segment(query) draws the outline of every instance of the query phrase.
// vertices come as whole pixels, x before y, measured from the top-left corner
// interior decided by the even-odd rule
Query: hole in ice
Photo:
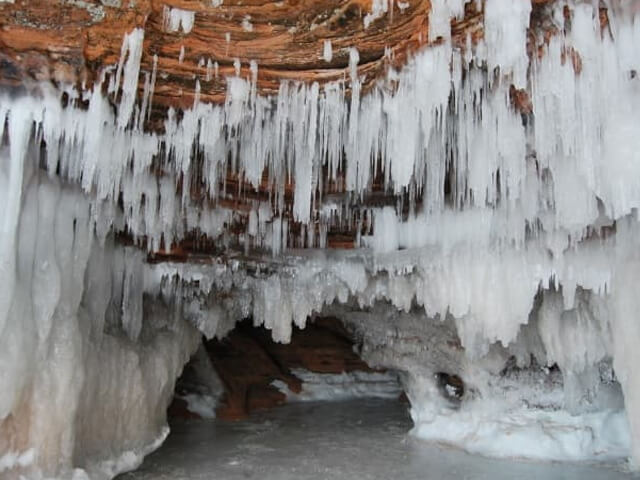
[[[458,375],[445,373],[446,372],[437,372],[435,375],[438,386],[443,397],[454,404],[459,405],[465,393],[464,382]]]

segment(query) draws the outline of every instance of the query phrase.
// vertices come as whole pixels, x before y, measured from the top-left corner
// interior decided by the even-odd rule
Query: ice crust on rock
[[[402,392],[397,372],[344,372],[340,374],[324,374],[312,372],[298,368],[292,370],[292,374],[302,381],[302,391],[299,393],[291,392],[286,383],[280,380],[274,380],[271,384],[287,395],[287,401],[337,401],[358,398],[398,398]]]
[[[173,392],[173,382],[198,342],[197,330],[180,318],[171,316],[168,307],[147,299],[154,314],[150,317],[143,307],[142,254],[137,250],[115,246],[110,238],[97,239],[90,205],[78,188],[66,185],[38,169],[37,149],[29,140],[34,119],[24,110],[16,110],[9,119],[10,148],[1,148],[0,203],[10,206],[3,220],[2,238],[2,273],[9,294],[2,297],[0,335],[0,464],[3,478],[71,477],[74,469],[81,469],[94,479],[111,478],[123,470],[135,468],[145,455],[157,447],[167,435],[165,412]]]
[[[256,64],[248,76],[228,77],[227,101],[221,107],[197,102],[182,115],[170,110],[163,134],[142,132],[138,127],[150,111],[154,72],[142,72],[151,80],[139,105],[134,102],[144,31],[136,30],[125,36],[119,68],[107,74],[110,94],[122,94],[117,116],[98,89],[84,93],[90,109],[60,107],[60,92],[43,89],[43,98],[31,113],[40,127],[47,149],[48,170],[78,183],[99,202],[113,202],[121,193],[128,198],[122,221],[136,238],[146,237],[149,250],[158,250],[161,237],[168,243],[197,228],[213,236],[223,231],[225,216],[194,204],[184,189],[181,197],[169,199],[164,195],[178,184],[201,180],[210,194],[215,198],[230,156],[232,167],[256,188],[267,170],[273,193],[271,222],[280,217],[284,208],[284,184],[290,177],[294,184],[293,219],[306,225],[331,221],[333,215],[324,215],[330,204],[317,193],[320,185],[345,175],[346,189],[357,198],[369,191],[376,171],[381,168],[386,189],[398,195],[411,192],[413,214],[399,222],[417,225],[406,240],[416,246],[423,230],[439,229],[446,238],[464,223],[454,218],[476,212],[482,224],[476,240],[494,245],[523,244],[525,237],[567,237],[572,245],[586,235],[594,224],[601,226],[629,213],[640,203],[639,187],[633,181],[637,148],[637,54],[627,48],[637,34],[636,13],[611,9],[613,36],[601,35],[597,12],[588,4],[572,4],[572,30],[552,37],[541,58],[525,64],[529,2],[518,2],[504,11],[497,2],[488,2],[487,39],[475,49],[476,56],[461,55],[448,41],[418,53],[401,71],[388,73],[396,88],[388,89],[385,80],[365,96],[359,95],[358,52],[352,48],[348,80],[324,85],[283,82],[275,98],[256,95]],[[511,84],[530,90],[535,121],[524,122],[511,105]],[[246,237],[252,247],[271,248],[281,245],[269,227]],[[312,247],[323,245],[322,230],[295,241]],[[581,74],[576,75],[572,62],[566,61],[567,50],[581,55]],[[151,161],[164,172],[161,182],[150,176]],[[193,148],[204,155],[204,165],[192,165]],[[459,15],[462,10],[447,2],[447,15]],[[453,227],[433,223],[451,216]],[[501,75],[487,75],[484,64]],[[445,197],[445,183],[450,183],[450,199]],[[424,84],[429,84],[429,96],[422,93]],[[346,103],[347,84],[353,93]],[[431,16],[439,14],[436,1]],[[5,99],[6,108],[17,100]]]
[[[553,370],[545,366],[546,343],[538,336],[547,327],[540,324],[544,301],[534,310],[529,326],[521,334],[517,341],[505,348],[499,344],[492,345],[489,353],[480,359],[470,359],[460,345],[454,318],[426,318],[416,311],[400,312],[386,304],[378,304],[365,314],[353,308],[333,307],[329,313],[339,316],[354,330],[362,345],[361,351],[364,359],[373,366],[387,366],[402,371],[405,390],[411,402],[411,414],[415,425],[412,433],[420,438],[461,447],[470,452],[499,457],[522,457],[551,460],[618,460],[627,456],[630,450],[630,434],[619,385],[611,379],[611,364],[599,359],[595,376],[569,370]],[[436,379],[439,372],[447,372],[464,379],[464,394],[459,400],[444,394]],[[567,404],[573,389],[582,396],[571,411]],[[570,382],[569,375],[581,376],[581,385]]]
[[[394,0],[373,0],[371,4],[371,12],[366,14],[364,18],[364,25],[365,29],[369,27],[372,23],[381,18],[389,12],[389,10],[393,10],[393,6]]]
[[[203,343],[196,352],[192,357],[188,369],[182,376],[176,387],[176,397],[185,401],[187,410],[199,416],[204,419],[214,419],[216,416],[216,409],[219,398],[224,394],[224,387],[214,368]]]
[[[182,31],[186,34],[190,33],[195,22],[195,12],[176,8],[172,8],[165,6],[163,11],[164,19],[164,26],[167,31],[172,33]]]
[[[532,441],[541,447],[531,454],[541,458],[631,457],[640,463],[640,377],[633,374],[638,355],[640,298],[634,291],[640,269],[640,76],[640,14],[630,2],[606,1],[609,24],[603,30],[597,8],[590,2],[560,1],[551,6],[557,29],[540,56],[528,61],[526,45],[531,3],[486,0],[484,41],[463,53],[451,46],[450,18],[464,14],[464,2],[433,1],[430,35],[442,37],[441,43],[424,49],[365,94],[361,92],[358,51],[352,48],[346,80],[325,85],[282,82],[275,97],[257,94],[257,64],[227,79],[227,98],[221,106],[196,102],[182,113],[170,109],[161,134],[141,129],[152,107],[157,61],[152,72],[140,72],[144,31],[137,29],[125,35],[119,65],[102,73],[108,96],[99,84],[90,92],[44,85],[34,97],[1,97],[0,106],[1,161],[0,168],[0,275],[0,462],[14,476],[24,471],[62,476],[77,467],[106,478],[95,465],[129,451],[142,456],[163,432],[164,412],[177,374],[197,343],[196,328],[208,337],[224,336],[239,319],[249,317],[270,329],[275,341],[289,341],[293,323],[303,328],[308,316],[344,304],[369,313],[337,312],[347,323],[372,332],[363,336],[364,345],[378,345],[371,361],[403,371],[418,434],[488,454],[525,456]],[[246,248],[270,250],[272,255],[252,264],[221,260],[210,265],[146,264],[143,251],[114,245],[112,233],[125,231],[153,253],[194,231],[226,245],[225,231],[235,214],[226,208],[195,203],[184,186],[199,181],[214,198],[229,167],[257,189],[267,171],[271,201],[254,202],[244,238]],[[325,247],[328,226],[371,190],[377,173],[398,205],[364,209],[373,222],[363,226],[354,252],[332,253],[293,246]],[[432,375],[439,372],[458,374],[472,389],[457,409],[440,402]],[[534,113],[522,115],[512,106],[512,85],[529,93]],[[514,422],[508,425],[486,406],[512,389],[519,393],[501,404]],[[346,200],[321,197],[322,184],[344,178]],[[167,15],[175,31],[189,32],[194,17],[173,9]],[[546,390],[538,385],[540,369],[556,364],[562,375]],[[285,183],[294,180],[292,218],[285,217]],[[533,424],[564,431],[551,443]],[[289,228],[294,221],[302,225],[300,238],[293,238]],[[141,74],[147,79],[142,98],[136,96]],[[384,13],[390,2],[375,2],[376,15]],[[512,376],[500,374],[511,360],[515,363]],[[571,12],[571,25],[564,25],[564,6]],[[507,433],[520,440],[507,446]],[[394,308],[380,313],[382,302]],[[109,102],[120,98],[116,112]],[[62,94],[71,99],[63,109]]]

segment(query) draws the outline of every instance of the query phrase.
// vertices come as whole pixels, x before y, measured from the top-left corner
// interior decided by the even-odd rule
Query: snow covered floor
[[[429,480],[532,479],[594,480],[639,478],[611,467],[495,460],[469,455],[461,451],[437,447],[406,435],[412,424],[404,405],[395,400],[373,399],[360,399],[341,402],[297,403],[255,415],[248,421],[233,423],[214,421],[181,421],[172,425],[172,432],[164,446],[146,459],[138,471],[123,475],[118,480],[161,480],[213,479],[220,480],[251,479],[297,480],[414,479]]]

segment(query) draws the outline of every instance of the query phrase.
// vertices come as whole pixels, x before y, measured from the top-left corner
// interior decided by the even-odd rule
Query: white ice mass
[[[302,381],[302,391],[298,393],[292,392],[285,383],[280,380],[276,380],[271,383],[286,395],[288,401],[337,401],[358,398],[384,398],[391,399],[398,398],[402,392],[396,372],[344,372],[340,374],[321,374],[302,369],[295,369],[291,372]]]
[[[357,50],[350,49],[351,66],[343,81],[324,85],[283,82],[274,98],[259,96],[256,86],[259,65],[252,64],[250,77],[228,77],[226,101],[221,106],[198,102],[199,80],[194,79],[195,104],[180,114],[170,108],[162,134],[141,129],[152,103],[153,80],[140,99],[136,95],[139,76],[156,79],[156,72],[140,72],[144,31],[135,29],[124,36],[120,63],[102,74],[109,94],[121,99],[116,112],[99,84],[90,91],[42,85],[28,96],[4,94],[0,101],[0,441],[0,476],[36,478],[109,477],[134,466],[166,436],[166,409],[182,366],[197,348],[200,336],[223,336],[243,317],[269,328],[275,341],[288,342],[293,324],[303,327],[309,315],[330,312],[359,334],[365,361],[401,372],[417,435],[489,455],[562,459],[630,458],[635,467],[640,463],[640,318],[640,222],[640,12],[635,1],[605,0],[609,24],[601,25],[597,2],[568,0],[553,3],[556,32],[533,59],[526,54],[531,1],[486,0],[484,40],[465,53],[452,46],[449,19],[463,13],[464,1],[433,0],[432,21],[442,41],[416,54],[400,71],[392,71],[370,91],[361,93]],[[272,252],[250,262],[228,257],[209,264],[146,263],[145,257],[196,230],[227,246],[226,229],[236,213],[218,205],[196,203],[185,186],[199,180],[215,199],[229,164],[256,188],[267,170],[272,201],[254,203],[240,249]],[[341,221],[362,231],[354,251],[323,251],[328,225]],[[354,208],[369,192],[378,173],[397,204]],[[465,383],[465,395],[458,401],[443,397],[437,378],[439,372],[458,375]],[[193,25],[193,13],[172,8],[165,18],[168,31],[188,33]],[[528,93],[534,112],[521,115],[512,105],[513,86]],[[343,175],[347,196],[322,198],[322,185]],[[292,213],[286,216],[284,183],[291,177],[295,185]],[[117,232],[128,232],[137,246],[124,246],[114,239]],[[381,1],[369,15],[382,16],[389,2]],[[296,237],[288,230],[294,221],[303,225]],[[572,11],[570,26],[562,8]]]

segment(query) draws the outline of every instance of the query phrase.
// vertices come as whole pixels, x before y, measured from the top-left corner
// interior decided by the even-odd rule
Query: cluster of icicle
[[[448,42],[422,51],[399,72],[394,71],[367,95],[361,96],[357,49],[350,50],[350,78],[323,86],[283,81],[277,96],[269,99],[256,94],[257,65],[252,61],[250,78],[230,77],[225,105],[199,103],[200,80],[195,80],[196,103],[181,116],[170,110],[163,134],[143,133],[142,126],[150,113],[157,70],[144,73],[144,98],[136,100],[144,31],[137,29],[125,36],[119,66],[104,74],[109,93],[121,99],[116,114],[98,85],[90,92],[66,92],[71,98],[88,100],[88,110],[61,107],[60,92],[46,91],[41,99],[4,99],[2,117],[16,110],[29,111],[47,148],[47,169],[77,183],[94,196],[106,224],[114,223],[113,204],[122,194],[125,226],[133,236],[148,238],[148,249],[156,250],[195,228],[215,239],[231,220],[231,212],[194,205],[188,185],[202,181],[210,198],[216,198],[227,171],[227,160],[256,189],[266,168],[273,199],[267,206],[256,203],[246,226],[245,242],[273,249],[276,254],[286,247],[288,223],[285,218],[284,185],[291,178],[295,186],[292,219],[306,226],[326,220],[336,206],[324,202],[321,185],[344,175],[345,189],[357,198],[369,191],[377,169],[382,169],[386,189],[394,194],[410,193],[410,212],[423,212],[412,223],[429,231],[433,222],[447,235],[448,229],[441,216],[450,210],[479,218],[486,226],[482,241],[522,245],[527,235],[560,231],[569,233],[572,242],[579,241],[601,213],[614,220],[640,204],[640,185],[635,181],[633,157],[637,151],[637,63],[635,14],[622,3],[611,5],[609,27],[602,33],[597,9],[589,4],[572,4],[571,30],[552,37],[541,58],[530,63],[526,53],[526,35],[531,7],[528,1],[510,4],[489,0],[485,6],[485,41],[462,54]],[[446,36],[450,15],[462,14],[464,2],[434,2],[431,36]],[[536,119],[525,126],[510,104],[510,85],[530,91]],[[576,51],[582,62],[579,76],[566,58],[569,51]],[[298,244],[319,246],[316,228],[300,229],[311,238]],[[419,234],[402,236],[401,247],[425,243]],[[452,181],[452,206],[445,206],[445,181]],[[555,15],[560,31],[565,25],[560,1]],[[391,238],[375,245],[392,250],[397,243]],[[169,17],[167,21],[184,27],[185,19]],[[173,194],[179,181],[183,185],[181,199]],[[150,174],[152,164],[163,176]],[[455,178],[445,179],[448,170]]]
[[[212,293],[202,311],[191,311],[209,333],[223,335],[237,318],[249,315],[272,330],[274,339],[288,342],[292,323],[303,326],[308,316],[333,304],[349,304],[358,309],[376,309],[381,300],[406,313],[421,309],[425,326],[448,317],[465,352],[439,368],[456,366],[485,396],[485,418],[463,408],[456,424],[448,414],[433,413],[432,369],[425,367],[425,347],[407,355],[386,331],[377,341],[377,352],[388,352],[378,363],[410,372],[408,386],[418,433],[492,455],[530,455],[545,458],[609,458],[629,453],[628,426],[634,438],[640,438],[640,382],[633,374],[640,331],[635,318],[640,305],[633,291],[640,265],[640,233],[635,211],[640,201],[640,55],[634,46],[640,38],[640,15],[626,2],[608,2],[609,25],[601,25],[597,5],[569,2],[572,26],[565,28],[564,2],[552,11],[560,33],[550,39],[542,56],[530,63],[526,54],[526,31],[531,10],[529,2],[485,2],[485,41],[464,57],[446,42],[422,53],[390,78],[397,82],[395,90],[377,89],[361,98],[353,68],[351,97],[346,105],[340,92],[335,108],[327,108],[335,88],[285,84],[269,115],[262,115],[251,81],[232,79],[224,112],[235,127],[226,139],[236,136],[238,167],[257,183],[263,166],[295,179],[294,216],[301,222],[312,220],[323,166],[331,176],[344,169],[347,189],[357,196],[367,191],[376,168],[383,168],[387,188],[394,192],[421,191],[424,204],[411,206],[408,220],[391,207],[374,210],[374,234],[360,239],[370,250],[331,254],[293,252],[282,258],[276,274],[250,275],[227,267],[201,268],[167,265],[155,267],[156,273],[196,281],[206,295]],[[519,365],[559,365],[564,380],[541,401],[548,410],[520,409],[523,402],[534,404],[536,377],[498,410],[486,404],[503,395],[488,364],[502,365],[513,354]],[[463,3],[434,2],[433,21],[432,35],[447,37],[449,17],[463,13]],[[525,121],[510,105],[509,86],[529,91],[534,114]],[[454,173],[453,204],[445,204],[444,185],[447,169]],[[505,424],[515,442],[495,442]],[[621,399],[617,385],[621,385],[630,426],[620,415]],[[614,368],[616,379],[603,381],[602,369]],[[429,328],[417,337],[421,346],[433,333]],[[514,408],[509,424],[501,408]],[[638,459],[640,446],[637,439],[630,453]],[[569,59],[572,51],[579,56],[579,68]],[[536,436],[539,422],[545,423],[544,435]],[[548,409],[561,411],[551,420]],[[457,428],[444,430],[442,421]],[[371,322],[378,315],[364,314]],[[358,57],[352,50],[352,67]]]
[[[640,234],[635,212],[640,204],[640,48],[640,13],[633,2],[607,0],[608,25],[601,25],[597,2],[559,1],[550,6],[558,33],[549,39],[540,58],[528,59],[526,47],[531,1],[485,0],[484,41],[461,52],[451,45],[449,19],[463,14],[465,1],[433,1],[429,36],[445,39],[420,53],[366,94],[361,94],[357,50],[351,49],[348,79],[325,85],[285,82],[274,99],[257,95],[258,66],[252,62],[250,78],[230,77],[224,106],[198,102],[199,80],[194,80],[197,101],[181,115],[170,109],[163,133],[147,133],[142,128],[151,111],[157,70],[140,72],[144,30],[135,30],[125,36],[119,65],[103,74],[110,97],[120,99],[116,113],[98,85],[90,92],[65,91],[69,106],[62,108],[61,92],[43,86],[40,98],[3,98],[0,104],[0,137],[7,138],[0,171],[0,199],[5,208],[0,241],[0,269],[9,286],[0,290],[0,362],[12,368],[0,370],[0,420],[19,433],[30,418],[38,437],[10,436],[11,455],[0,459],[15,470],[33,462],[49,473],[59,471],[76,456],[98,457],[99,442],[114,445],[126,436],[115,426],[88,449],[90,426],[132,402],[151,405],[130,450],[141,452],[158,431],[170,382],[195,344],[193,328],[175,319],[147,327],[141,299],[145,290],[158,301],[160,312],[170,299],[180,295],[180,311],[209,336],[226,333],[236,319],[248,316],[272,329],[275,340],[288,341],[293,321],[302,326],[309,315],[335,302],[373,308],[381,300],[407,312],[419,306],[431,318],[451,317],[467,359],[485,359],[498,344],[515,349],[519,360],[535,356],[541,364],[558,364],[566,378],[579,378],[571,392],[595,388],[594,366],[610,361],[621,385],[633,439],[632,456],[640,462],[640,378],[632,372],[638,361],[640,297],[633,292],[640,270]],[[287,247],[284,188],[290,178],[295,185],[292,219],[305,225],[306,245],[324,245],[311,226],[335,210],[321,197],[322,185],[344,175],[346,189],[355,199],[367,193],[379,168],[389,192],[413,199],[406,219],[391,206],[373,211],[373,234],[359,239],[363,250],[332,256],[319,252],[278,257],[279,273],[251,275],[232,267],[156,266],[134,274],[112,259],[123,253],[108,253],[101,267],[86,267],[101,257],[109,232],[126,230],[154,251],[196,229],[214,239],[224,234],[235,213],[194,202],[187,185],[202,181],[210,197],[219,197],[228,162],[256,189],[267,169],[272,201],[254,204],[244,241],[281,255]],[[78,405],[82,391],[87,403],[100,390],[68,374],[78,363],[89,372],[112,368],[113,399],[102,414]],[[135,378],[141,395],[131,399],[115,399],[122,369],[115,363],[124,350],[139,366]],[[69,183],[80,185],[90,204],[80,212],[76,203],[60,208],[54,223],[46,209],[58,204]],[[528,91],[534,110],[526,122],[511,106],[510,85]],[[94,302],[100,274],[112,271],[108,305]],[[167,12],[168,29],[190,31],[192,16]],[[59,392],[59,420],[49,424],[42,406]],[[65,415],[68,397],[86,418],[77,429]],[[428,390],[413,389],[414,408],[428,404]],[[67,350],[76,353],[51,364],[50,356]],[[414,386],[428,378],[427,370],[412,374]],[[42,143],[46,151],[43,160],[28,150]],[[91,340],[93,334],[111,329],[123,335],[108,335]],[[25,175],[41,161],[45,168],[34,177]],[[140,76],[144,76],[144,96],[135,96]],[[24,243],[59,236],[55,243]],[[445,198],[445,182],[452,184],[451,198]],[[541,305],[534,301],[542,288],[546,293]],[[75,107],[76,99],[88,103],[88,110]],[[571,13],[570,26],[562,10],[567,5]],[[198,289],[184,289],[179,277]],[[579,56],[579,69],[568,57]],[[161,374],[151,374],[165,361]]]
[[[307,226],[332,212],[320,196],[321,185],[344,174],[346,190],[357,197],[369,191],[376,171],[382,168],[386,189],[394,194],[411,193],[410,212],[423,212],[411,220],[417,228],[430,230],[433,223],[446,235],[450,232],[443,217],[448,211],[461,212],[487,224],[480,241],[522,245],[529,234],[567,232],[572,242],[579,241],[601,214],[615,220],[640,204],[640,186],[635,177],[633,157],[637,151],[637,89],[636,14],[622,2],[611,2],[609,28],[602,34],[597,8],[580,2],[572,6],[571,29],[552,37],[541,58],[528,63],[526,44],[531,4],[527,1],[510,4],[489,0],[485,6],[485,41],[463,53],[452,48],[450,41],[424,50],[398,72],[393,72],[367,95],[361,96],[357,49],[351,49],[349,79],[325,85],[283,82],[276,98],[257,95],[258,66],[252,61],[250,78],[230,77],[224,106],[199,103],[200,80],[194,80],[195,104],[181,116],[170,110],[163,134],[143,133],[142,126],[150,113],[157,70],[144,73],[144,98],[136,100],[144,31],[137,29],[125,36],[119,66],[104,74],[109,93],[121,99],[116,114],[98,85],[90,92],[66,92],[72,99],[81,97],[89,103],[88,110],[61,107],[60,92],[43,92],[43,99],[4,99],[2,117],[16,110],[29,111],[47,150],[47,169],[77,183],[94,196],[106,224],[115,222],[112,206],[121,194],[124,205],[124,225],[135,237],[148,237],[148,249],[157,250],[163,238],[166,246],[193,228],[215,238],[231,220],[231,212],[194,205],[189,186],[196,176],[212,199],[217,197],[227,171],[227,160],[256,189],[266,168],[272,193],[271,205],[256,204],[246,228],[246,240],[281,252],[288,238],[284,199],[284,184],[291,178],[295,186],[292,219]],[[449,17],[463,13],[464,2],[434,2],[431,36],[446,36]],[[510,104],[510,85],[530,91],[535,119],[525,126]],[[375,245],[383,249],[424,244],[425,240],[415,233],[397,242],[390,238]],[[579,76],[566,56],[574,50],[582,59]],[[445,181],[452,181],[452,205],[445,205]],[[555,14],[560,32],[565,27],[561,1]],[[185,19],[169,16],[167,22],[185,27]],[[173,194],[179,181],[183,185],[181,199]],[[151,174],[152,165],[164,175]],[[418,192],[423,204],[414,205]],[[448,170],[455,178],[444,179]]]

